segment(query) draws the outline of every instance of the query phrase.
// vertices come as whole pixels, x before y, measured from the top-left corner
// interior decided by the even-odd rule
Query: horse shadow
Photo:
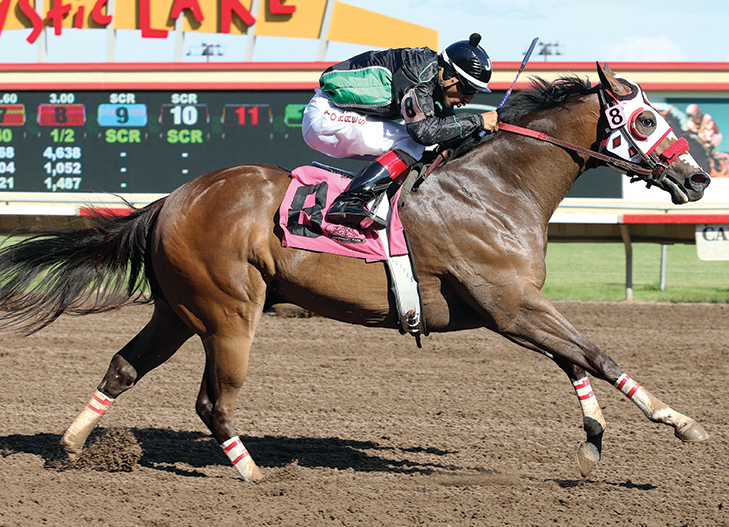
[[[360,472],[381,472],[426,475],[441,471],[480,470],[472,467],[460,467],[447,463],[425,461],[414,459],[425,454],[442,458],[456,452],[434,448],[386,446],[373,441],[362,441],[332,437],[325,438],[272,436],[241,436],[241,440],[253,454],[257,464],[263,468],[282,468],[295,462],[301,467],[345,470],[350,469]],[[204,473],[196,469],[217,465],[230,466],[229,462],[214,439],[206,433],[194,431],[181,431],[153,428],[128,428],[139,448],[135,447],[139,455],[132,458],[132,464],[191,477],[207,477]],[[0,437],[0,457],[23,453],[37,455],[43,459],[45,468],[59,469],[70,468],[65,454],[60,446],[61,434],[39,433],[32,435],[13,434]],[[85,452],[89,452],[105,440],[110,429],[97,428],[87,440]],[[130,471],[132,466],[120,467],[115,463],[106,464],[90,465],[94,470],[111,471]],[[111,445],[110,449],[129,450],[129,444],[121,445],[117,442]],[[181,468],[181,464],[194,469]]]
[[[602,484],[629,489],[644,491],[650,491],[658,488],[658,486],[649,483],[645,484],[637,484],[628,479],[627,481],[618,483],[610,482],[603,480],[599,482],[591,479],[565,479],[551,478],[546,481],[557,483],[561,488],[566,489],[598,484]]]
[[[378,472],[421,475],[464,472],[494,474],[499,472],[482,467],[464,467],[445,462],[444,458],[457,452],[434,448],[385,446],[373,441],[361,441],[331,437],[327,438],[268,436],[240,436],[243,443],[254,453],[257,464],[263,468],[283,468],[295,462],[301,467],[345,470],[351,469],[357,472]],[[136,465],[187,477],[208,477],[201,469],[212,466],[231,466],[214,439],[208,434],[196,431],[181,431],[153,428],[122,429],[132,435],[141,452],[133,461]],[[40,456],[46,468],[57,470],[71,468],[60,445],[61,434],[39,433],[32,435],[14,434],[0,437],[0,458],[22,453]],[[563,489],[602,484],[640,491],[649,491],[659,488],[652,484],[637,484],[629,480],[619,483],[602,480],[548,478],[544,481],[557,483]],[[92,452],[95,446],[109,440],[109,432],[119,429],[97,428],[88,439],[86,452]],[[116,468],[110,464],[88,465],[95,470],[113,472],[132,468]],[[443,462],[426,462],[412,459],[423,454],[439,457]],[[112,440],[108,449],[129,449],[129,445]]]

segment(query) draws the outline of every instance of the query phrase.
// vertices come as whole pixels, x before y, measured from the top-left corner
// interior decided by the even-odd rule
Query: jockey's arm
[[[483,114],[465,112],[456,114],[452,109],[444,110],[436,107],[431,88],[427,85],[418,85],[405,94],[402,104],[402,113],[409,135],[417,142],[427,146],[467,137],[475,132],[482,130],[493,131],[497,125],[497,117],[495,112],[487,112]]]

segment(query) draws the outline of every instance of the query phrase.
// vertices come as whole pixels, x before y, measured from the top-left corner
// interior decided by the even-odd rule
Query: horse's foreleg
[[[120,394],[130,388],[144,375],[170,358],[193,333],[165,303],[158,302],[151,320],[142,331],[138,334],[113,357],[106,374],[89,402],[63,436],[61,443],[70,460],[75,461],[81,454],[85,441],[101,419],[106,411]]]
[[[685,442],[693,442],[706,440],[709,436],[702,426],[690,418],[672,409],[635,382],[627,374],[623,373],[613,383],[626,397],[636,404],[651,421],[672,426],[676,437]]]
[[[584,478],[590,474],[601,458],[602,446],[602,439],[606,424],[587,375],[584,376],[572,382],[580,403],[583,415],[583,427],[587,435],[586,441],[581,444],[577,453],[577,460],[579,469]]]
[[[585,477],[593,470],[601,458],[602,446],[602,437],[607,426],[589,380],[584,370],[570,363],[553,356],[550,356],[556,363],[568,376],[575,390],[581,409],[583,417],[583,428],[586,434],[586,441],[581,444],[577,453],[577,461],[581,474]],[[509,338],[522,346],[537,352],[544,351],[522,339],[509,336]]]
[[[626,375],[616,362],[603,351],[580,334],[554,307],[539,291],[523,296],[521,306],[503,326],[501,333],[515,341],[528,344],[528,348],[538,350],[559,364],[566,363],[574,366],[612,384],[619,389],[642,410],[645,415],[654,422],[663,423],[674,427],[676,436],[685,441],[699,441],[707,439],[708,435],[701,426],[692,419],[677,412],[642,388]],[[573,384],[581,399],[581,403],[586,416],[599,416],[599,408],[590,393],[589,385],[578,379],[573,379]],[[588,460],[585,468],[592,462]],[[599,453],[599,446],[595,445]]]
[[[572,364],[559,360],[554,361],[563,369],[570,379],[575,390],[583,414],[583,425],[586,435],[586,441],[581,444],[577,453],[577,461],[581,474],[585,477],[591,473],[601,458],[602,446],[602,437],[607,426],[589,380],[584,370]]]
[[[196,410],[244,481],[256,481],[262,479],[262,474],[243,444],[234,427],[233,415],[236,407],[236,397],[244,381],[247,371],[248,359],[254,331],[260,319],[262,310],[252,314],[253,319],[244,322],[245,329],[234,336],[211,335],[203,339],[206,355],[206,363],[205,372],[196,404]]]

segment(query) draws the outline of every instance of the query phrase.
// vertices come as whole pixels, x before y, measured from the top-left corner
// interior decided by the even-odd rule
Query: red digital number
[[[41,126],[60,126],[65,127],[84,126],[86,122],[86,117],[85,106],[82,104],[41,104],[38,108],[38,124]]]
[[[238,117],[238,125],[246,125],[246,114],[249,113],[251,117],[250,120],[250,125],[258,125],[258,107],[254,106],[246,108],[244,105],[235,110],[235,112]]]
[[[227,126],[265,126],[272,124],[272,114],[270,106],[266,104],[226,104],[224,108],[223,119],[223,124]]]

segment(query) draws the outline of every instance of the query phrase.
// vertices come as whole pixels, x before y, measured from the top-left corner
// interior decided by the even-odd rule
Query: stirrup
[[[387,227],[386,222],[364,207],[345,202],[338,206],[336,202],[329,210],[326,215],[326,219],[332,223],[350,225],[362,229],[369,229],[380,230]]]

